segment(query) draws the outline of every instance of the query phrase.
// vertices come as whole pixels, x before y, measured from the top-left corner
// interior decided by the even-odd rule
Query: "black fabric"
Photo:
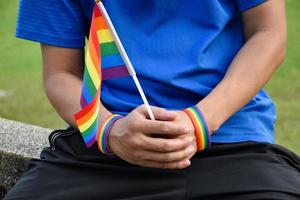
[[[128,163],[117,157],[109,157],[100,153],[95,145],[88,150],[84,146],[80,134],[73,129],[54,131],[49,137],[50,147],[44,149],[41,154],[41,159],[33,159],[30,163],[29,169],[21,178],[14,188],[9,191],[4,200],[109,200],[113,199],[132,200],[158,200],[162,199],[171,200],[218,199],[223,200],[272,199],[289,200],[300,199],[300,161],[299,157],[281,146],[265,143],[250,142],[230,144],[213,144],[210,148],[195,155],[192,159],[192,165],[186,169],[178,170],[147,168],[136,166]]]

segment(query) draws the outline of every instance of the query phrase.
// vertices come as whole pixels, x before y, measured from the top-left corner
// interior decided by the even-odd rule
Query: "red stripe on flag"
[[[93,107],[97,101],[97,100],[100,101],[100,95],[99,97],[100,92],[100,88],[99,88],[95,96],[90,104],[89,104],[77,113],[74,116],[76,120],[80,119],[81,118],[89,112]]]
[[[97,17],[102,16],[102,15],[98,6],[97,7],[97,3],[94,8],[94,11],[93,12],[96,18]]]
[[[101,56],[100,55],[99,43],[98,39],[97,32],[95,24],[95,20],[93,18],[92,20],[90,30],[89,41],[89,45],[92,44],[96,52],[97,57]]]

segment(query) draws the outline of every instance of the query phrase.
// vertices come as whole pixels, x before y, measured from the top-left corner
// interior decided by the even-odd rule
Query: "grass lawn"
[[[65,124],[57,115],[49,103],[43,91],[42,76],[42,69],[39,46],[38,44],[21,40],[14,37],[18,0],[11,0],[9,1],[0,1],[0,97],[0,117],[38,125],[55,129],[65,127]],[[300,155],[300,122],[300,45],[300,0],[286,0],[287,5],[288,27],[289,33],[287,57],[284,63],[275,74],[271,81],[267,84],[266,89],[274,100],[277,106],[278,116],[276,126],[276,139],[278,143],[289,148]]]

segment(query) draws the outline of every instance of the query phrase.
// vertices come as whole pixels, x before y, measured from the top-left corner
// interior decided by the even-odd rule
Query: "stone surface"
[[[48,136],[52,130],[39,127],[27,124],[17,122],[0,118],[0,198],[5,195],[3,194],[13,186],[18,179],[26,169],[28,165],[28,161],[32,158],[39,158],[40,153],[44,147],[48,146]]]

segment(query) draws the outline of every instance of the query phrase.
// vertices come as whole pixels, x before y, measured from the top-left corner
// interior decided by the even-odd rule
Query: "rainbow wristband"
[[[108,155],[112,155],[113,153],[109,150],[108,143],[108,135],[114,123],[118,120],[124,117],[124,116],[116,114],[112,114],[105,119],[100,126],[99,131],[97,138],[98,147],[101,152]]]
[[[195,107],[197,106],[193,106],[183,110],[189,117],[191,120],[195,129],[195,134],[197,142],[197,151],[201,151],[210,146],[211,142],[210,133],[207,127],[207,125],[202,113],[199,108]]]

